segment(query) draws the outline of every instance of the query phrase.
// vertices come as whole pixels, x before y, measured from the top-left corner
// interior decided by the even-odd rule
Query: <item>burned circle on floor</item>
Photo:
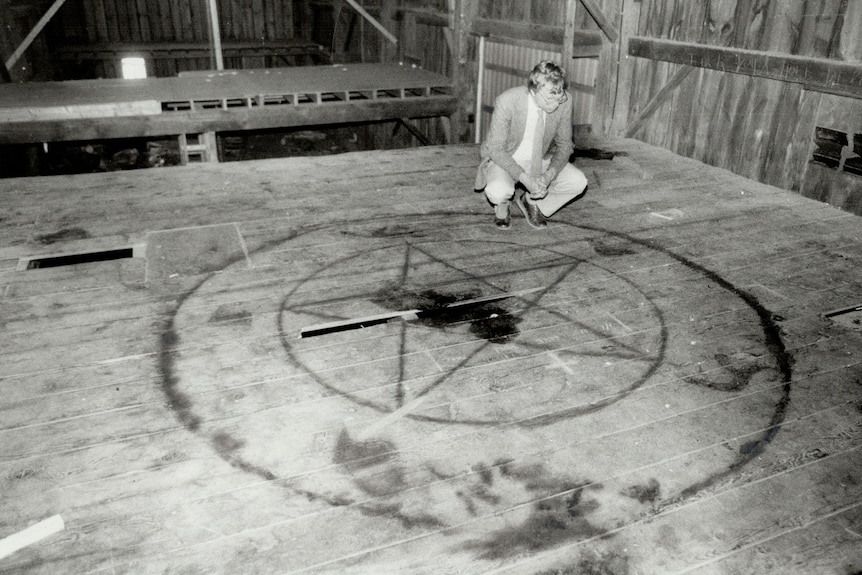
[[[593,262],[554,249],[525,247],[509,242],[478,240],[440,241],[425,240],[361,249],[339,258],[302,279],[283,299],[278,326],[289,362],[321,386],[365,408],[386,414],[401,410],[405,417],[429,422],[495,426],[503,423],[524,426],[547,425],[606,407],[626,397],[646,381],[661,363],[665,334],[661,312],[633,282]],[[635,304],[632,320],[593,305],[595,300],[607,296]],[[405,404],[421,399],[422,409],[404,409]],[[588,294],[589,286],[601,286],[597,294]],[[590,384],[591,379],[605,379],[605,385]],[[506,253],[520,253],[518,258],[505,257]]]
[[[206,278],[179,301],[167,320],[158,358],[165,392],[181,423],[207,440],[222,460],[308,501],[352,516],[344,530],[371,521],[382,537],[446,531],[448,549],[491,561],[537,552],[573,541],[604,539],[621,524],[654,514],[712,487],[762,453],[781,427],[789,401],[791,362],[771,315],[757,300],[713,272],[650,241],[588,225],[569,226],[567,241],[549,247],[479,239],[444,240],[431,229],[385,237],[369,233],[380,225],[353,221],[311,229],[267,244],[249,254],[258,266],[239,294],[229,265]],[[325,246],[326,238],[345,230],[370,241]],[[682,468],[675,459],[704,452]],[[676,305],[681,293],[696,307]],[[464,216],[445,214],[434,225]]]

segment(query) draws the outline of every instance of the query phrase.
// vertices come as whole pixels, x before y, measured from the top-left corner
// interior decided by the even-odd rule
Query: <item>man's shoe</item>
[[[539,209],[537,205],[526,202],[522,195],[516,198],[516,203],[521,211],[522,211],[529,225],[536,229],[542,229],[547,227],[547,223],[546,219]]]

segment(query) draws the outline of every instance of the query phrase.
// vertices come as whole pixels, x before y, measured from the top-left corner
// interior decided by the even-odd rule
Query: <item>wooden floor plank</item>
[[[784,573],[827,573],[843,567],[845,572],[856,573],[862,565],[862,552],[860,526],[862,522],[862,506],[850,503],[847,508],[774,534],[769,538],[746,545],[726,557],[716,557],[713,561],[689,568],[681,572],[701,575],[752,572],[765,573],[769,572]]]

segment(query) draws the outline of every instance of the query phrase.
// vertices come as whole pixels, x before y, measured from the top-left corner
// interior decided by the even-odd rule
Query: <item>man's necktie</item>
[[[542,167],[543,149],[544,125],[544,114],[542,110],[537,110],[538,115],[533,136],[530,175],[534,177],[539,176],[543,173]]]

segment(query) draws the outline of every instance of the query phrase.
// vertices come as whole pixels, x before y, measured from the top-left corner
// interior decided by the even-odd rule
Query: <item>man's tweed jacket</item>
[[[487,138],[480,148],[481,161],[475,183],[475,190],[484,189],[486,184],[485,171],[490,161],[506,171],[516,183],[523,169],[511,158],[523,138],[526,126],[529,92],[527,86],[519,86],[505,91],[495,99],[495,106],[491,124]],[[551,113],[546,115],[543,148],[545,154],[552,153],[550,166],[557,175],[569,160],[574,148],[572,138],[572,118],[571,95],[569,99],[561,104]]]

